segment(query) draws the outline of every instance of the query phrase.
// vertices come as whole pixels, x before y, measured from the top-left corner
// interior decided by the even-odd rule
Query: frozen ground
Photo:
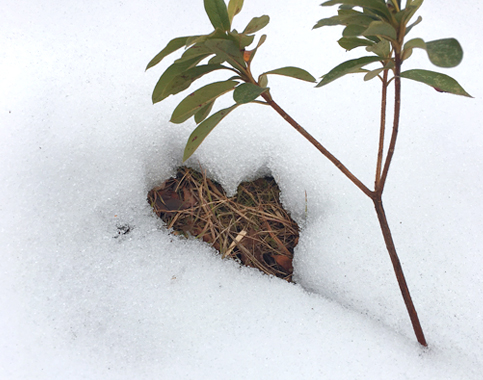
[[[147,62],[173,37],[210,31],[201,0],[153,1],[52,1],[2,0],[0,31],[0,165],[0,379],[14,379],[481,379],[483,370],[482,179],[482,88],[480,48],[477,37],[483,15],[480,5],[465,0],[450,8],[428,0],[420,11],[425,21],[411,32],[428,40],[456,36],[466,50],[462,65],[449,71],[475,99],[440,94],[425,86],[403,81],[403,117],[399,143],[384,199],[408,282],[430,346],[422,350],[416,342],[369,201],[270,109],[252,106],[236,110],[207,140],[189,164],[202,165],[231,192],[239,182],[270,171],[282,187],[284,204],[303,228],[295,262],[296,286],[220,259],[212,249],[197,241],[183,241],[169,235],[152,214],[146,202],[147,191],[173,174],[193,124],[171,125],[166,121],[180,97],[152,106],[149,95],[163,67],[144,72]],[[378,100],[369,97],[377,82],[364,84],[361,78],[348,77],[323,89],[281,77],[270,81],[275,99],[370,185],[375,160]],[[269,13],[268,41],[258,53],[258,71],[288,65],[300,65],[318,76],[351,55],[334,46],[340,30],[310,30],[314,22],[327,15],[315,0],[263,1],[247,0],[238,21],[241,28],[253,16]],[[421,51],[409,66],[432,69]],[[132,233],[116,238],[118,225],[131,225]],[[305,216],[305,190],[309,197]]]

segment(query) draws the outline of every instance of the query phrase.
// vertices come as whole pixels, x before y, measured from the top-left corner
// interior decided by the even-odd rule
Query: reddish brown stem
[[[386,119],[387,97],[388,79],[388,71],[387,68],[384,72],[382,80],[382,88],[381,111],[380,129],[379,140],[379,147],[378,152],[376,172],[375,181],[375,188],[378,188],[378,184],[380,180],[381,175],[384,146],[385,135]]]
[[[269,94],[265,92],[261,95],[273,109],[285,120],[293,127],[303,136],[326,157],[347,177],[364,193],[368,196],[372,198],[373,193],[370,189],[366,187],[363,183],[332,154],[321,144],[301,126],[289,115],[273,100]]]
[[[422,345],[427,347],[427,344],[420,322],[407,285],[400,261],[398,257],[392,236],[380,196],[376,196],[373,200],[376,211],[385,242],[397,279],[412,325],[418,341]]]

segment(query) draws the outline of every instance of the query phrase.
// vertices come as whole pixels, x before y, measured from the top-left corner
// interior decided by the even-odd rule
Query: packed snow
[[[482,94],[479,41],[475,36],[481,28],[482,6],[465,0],[450,8],[428,0],[419,11],[425,20],[410,33],[428,40],[455,36],[466,50],[462,65],[448,71],[432,67],[421,50],[405,65],[444,72],[454,77],[475,99],[439,93],[429,87],[404,80],[400,137],[383,200],[408,283],[430,347],[424,349],[416,341],[370,201],[269,107],[249,105],[237,109],[217,127],[187,164],[203,168],[231,194],[240,182],[272,173],[281,187],[283,204],[302,228],[295,261],[295,285],[221,258],[214,249],[195,239],[186,240],[171,235],[146,203],[147,192],[174,174],[181,161],[184,145],[195,124],[191,120],[181,125],[169,124],[170,113],[185,93],[155,105],[150,102],[153,86],[172,58],[145,72],[146,63],[174,37],[212,31],[201,0],[153,1],[62,1],[2,0],[0,31],[0,156],[0,379],[415,379],[481,379],[483,371],[483,265]],[[284,77],[269,78],[273,98],[368,185],[372,185],[376,156],[380,86],[376,80],[364,84],[362,76],[352,75],[321,89]],[[336,45],[341,28],[310,29],[318,19],[331,15],[336,8],[323,9],[317,1],[246,0],[243,12],[234,19],[240,30],[253,16],[271,15],[267,42],[258,51],[253,70],[258,73],[283,66],[301,66],[318,77],[342,61],[364,54],[362,50],[346,53]],[[128,225],[131,232],[123,236],[118,229]]]

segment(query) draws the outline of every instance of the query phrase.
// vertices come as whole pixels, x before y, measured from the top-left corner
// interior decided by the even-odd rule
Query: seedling
[[[323,76],[317,87],[322,87],[347,74],[354,73],[365,73],[364,80],[379,78],[382,84],[380,131],[375,174],[374,190],[370,189],[319,142],[303,128],[274,101],[267,86],[269,75],[283,75],[310,82],[316,82],[315,78],[305,70],[295,67],[284,67],[264,72],[255,79],[251,69],[251,64],[259,48],[266,41],[266,35],[262,35],[253,49],[246,50],[254,42],[255,34],[268,24],[269,16],[254,17],[241,33],[231,27],[234,18],[241,10],[244,0],[230,0],[227,6],[223,0],[204,0],[205,10],[215,30],[211,34],[181,37],[171,40],[164,49],[149,62],[147,69],[153,67],[170,54],[184,47],[186,51],[165,70],[155,87],[152,98],[154,104],[170,96],[188,89],[194,81],[209,73],[219,70],[228,70],[231,76],[226,80],[208,84],[195,91],[182,100],[172,113],[171,122],[182,123],[193,116],[197,126],[188,139],[183,156],[183,162],[188,159],[212,130],[231,112],[243,104],[254,103],[270,106],[327,158],[373,202],[387,249],[418,341],[422,346],[428,346],[404,276],[383,206],[382,198],[397,139],[401,106],[401,78],[417,81],[433,87],[436,91],[465,96],[470,96],[455,80],[444,74],[421,69],[401,71],[401,67],[416,48],[425,49],[430,60],[436,66],[447,68],[456,66],[461,62],[463,54],[461,47],[457,40],[450,38],[427,42],[418,37],[405,42],[406,35],[422,20],[421,16],[409,24],[424,0],[407,0],[405,8],[401,7],[401,0],[336,0],[323,2],[322,6],[339,5],[337,15],[319,21],[314,28],[338,25],[344,25],[343,37],[337,42],[347,51],[363,46],[370,55],[342,63]],[[385,148],[387,89],[394,82],[394,106],[392,130],[388,147]],[[220,96],[233,92],[234,105],[211,114],[215,102]],[[376,64],[378,68],[366,69],[370,64]]]

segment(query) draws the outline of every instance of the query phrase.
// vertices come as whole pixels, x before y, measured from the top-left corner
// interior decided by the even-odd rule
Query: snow
[[[480,379],[483,368],[482,192],[481,79],[475,30],[480,30],[481,7],[465,0],[452,10],[427,1],[419,11],[425,20],[411,32],[428,40],[456,36],[466,52],[461,66],[445,72],[456,78],[475,99],[441,94],[410,81],[403,82],[403,112],[400,137],[384,198],[389,220],[410,289],[430,347],[424,350],[415,340],[370,201],[271,109],[253,105],[239,108],[218,126],[188,163],[195,168],[201,165],[231,193],[241,181],[271,172],[280,184],[284,205],[303,228],[295,256],[295,285],[221,259],[207,244],[170,236],[145,202],[148,190],[174,174],[193,124],[169,125],[170,112],[182,97],[172,97],[154,107],[150,100],[152,88],[167,63],[145,72],[146,63],[173,37],[211,31],[200,0],[159,1],[47,2],[3,0],[0,29],[0,163],[0,274],[0,379],[420,379]],[[378,97],[370,97],[378,84],[349,76],[323,89],[282,77],[269,79],[274,99],[368,184],[372,183],[377,141]],[[334,45],[340,29],[311,30],[313,23],[331,13],[310,0],[291,2],[282,8],[276,0],[247,1],[237,20],[241,29],[253,15],[270,14],[267,43],[257,53],[255,72],[291,65],[300,66],[319,76],[350,55]],[[407,66],[432,69],[423,52],[417,52]],[[130,225],[132,233],[119,236],[117,227]]]

